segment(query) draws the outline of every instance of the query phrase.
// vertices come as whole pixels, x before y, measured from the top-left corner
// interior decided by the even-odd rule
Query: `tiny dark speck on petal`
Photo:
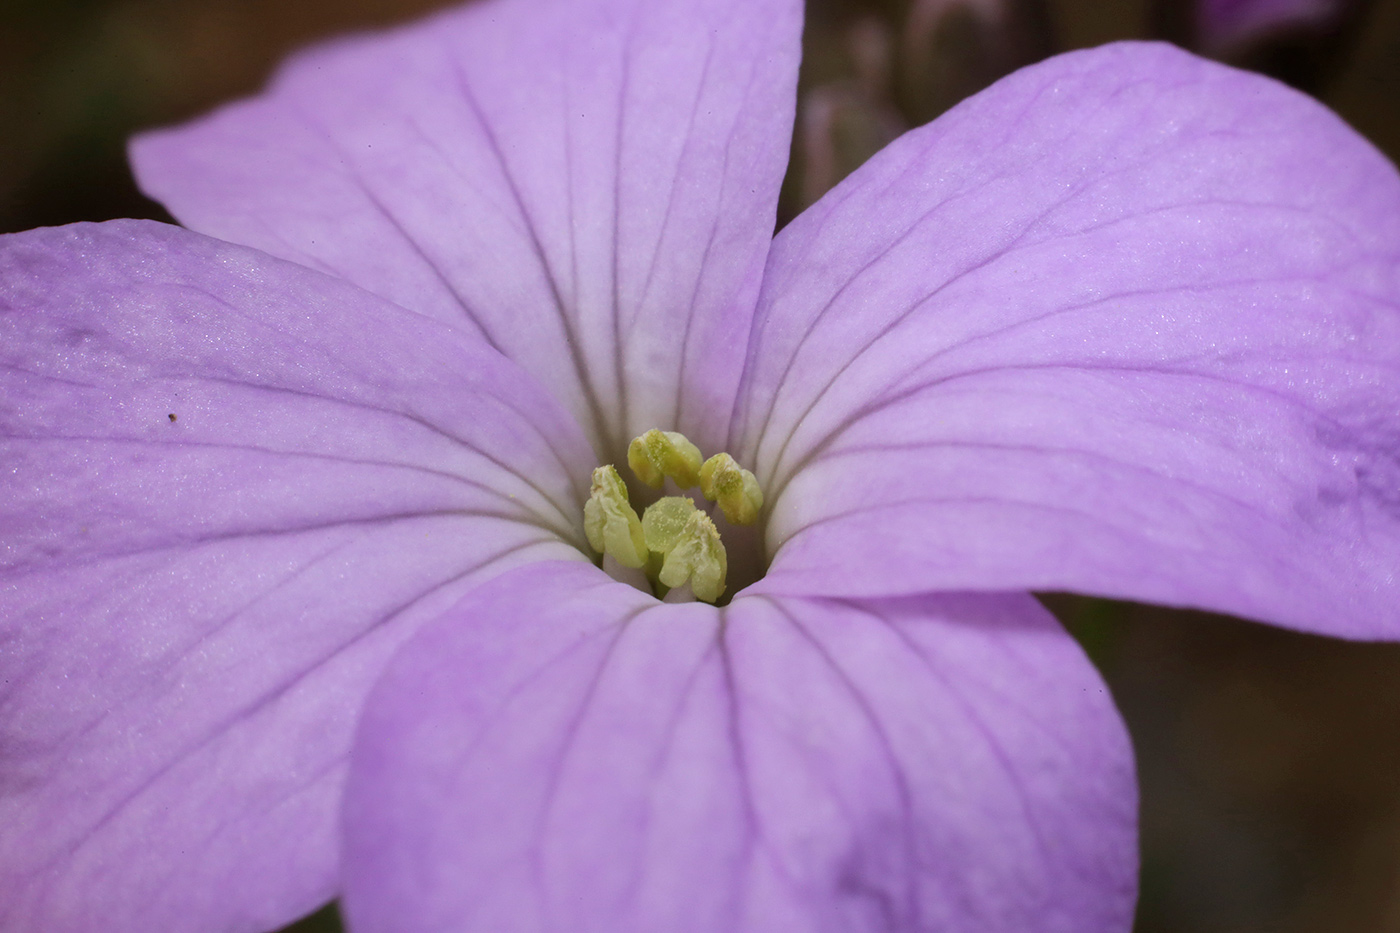
[[[171,423],[177,422],[177,414],[173,413],[169,413],[168,418]]]

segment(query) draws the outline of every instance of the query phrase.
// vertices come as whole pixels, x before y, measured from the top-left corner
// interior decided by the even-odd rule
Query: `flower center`
[[[590,497],[584,508],[585,529],[590,546],[607,560],[643,573],[655,596],[687,595],[714,604],[725,592],[729,559],[712,515],[688,496],[666,496],[649,505],[640,517],[631,504],[627,486],[616,467],[608,463],[593,471]],[[754,474],[740,466],[729,453],[719,453],[702,462],[701,451],[680,433],[651,429],[633,440],[627,450],[628,467],[641,483],[660,491],[669,479],[682,491],[698,487],[702,496],[720,510],[728,524],[744,526],[757,522],[764,498]]]

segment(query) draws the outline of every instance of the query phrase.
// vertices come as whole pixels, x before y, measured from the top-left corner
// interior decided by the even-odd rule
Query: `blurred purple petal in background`
[[[1357,0],[1198,0],[1196,7],[1196,25],[1203,48],[1213,51],[1234,48],[1277,34],[1298,31],[1324,31],[1338,21]]]

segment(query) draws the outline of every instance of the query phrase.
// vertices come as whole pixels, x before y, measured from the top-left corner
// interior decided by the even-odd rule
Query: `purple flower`
[[[1212,609],[1349,638],[1400,636],[1400,182],[1392,166],[1319,105],[1274,83],[1155,45],[1120,45],[1061,57],[1018,73],[891,145],[770,240],[792,120],[801,12],[794,0],[492,0],[400,31],[328,45],[295,59],[264,96],[134,144],[137,175],[193,231],[135,221],[34,231],[0,239],[0,387],[4,486],[0,588],[0,930],[255,930],[281,924],[338,893],[355,931],[1126,931],[1137,873],[1130,743],[1102,684],[1073,642],[1024,590],[1067,589]],[[763,484],[762,537],[724,529],[734,596],[726,605],[666,604],[596,568],[582,520],[591,474],[649,428],[683,432],[707,455],[726,449]]]

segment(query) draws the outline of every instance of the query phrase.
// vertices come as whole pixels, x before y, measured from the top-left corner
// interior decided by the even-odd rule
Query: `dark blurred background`
[[[1138,933],[1400,933],[1400,645],[1355,644],[1290,633],[1222,617],[1053,594],[1043,599],[1083,643],[1111,687],[1134,737],[1141,775],[1143,871]],[[1224,60],[1270,73],[1322,99],[1393,159],[1400,155],[1400,0],[1312,0],[1295,5],[1307,14],[1287,21],[1211,29],[1186,0],[810,0],[800,113],[779,221],[788,219],[897,134],[928,119],[1012,69],[1059,51],[1126,38],[1166,38]],[[0,0],[0,231],[125,216],[170,217],[136,191],[125,163],[124,140],[137,129],[186,119],[226,99],[255,92],[286,52],[321,37],[403,21],[444,3],[423,0]],[[333,906],[289,929],[304,933],[340,930]]]

